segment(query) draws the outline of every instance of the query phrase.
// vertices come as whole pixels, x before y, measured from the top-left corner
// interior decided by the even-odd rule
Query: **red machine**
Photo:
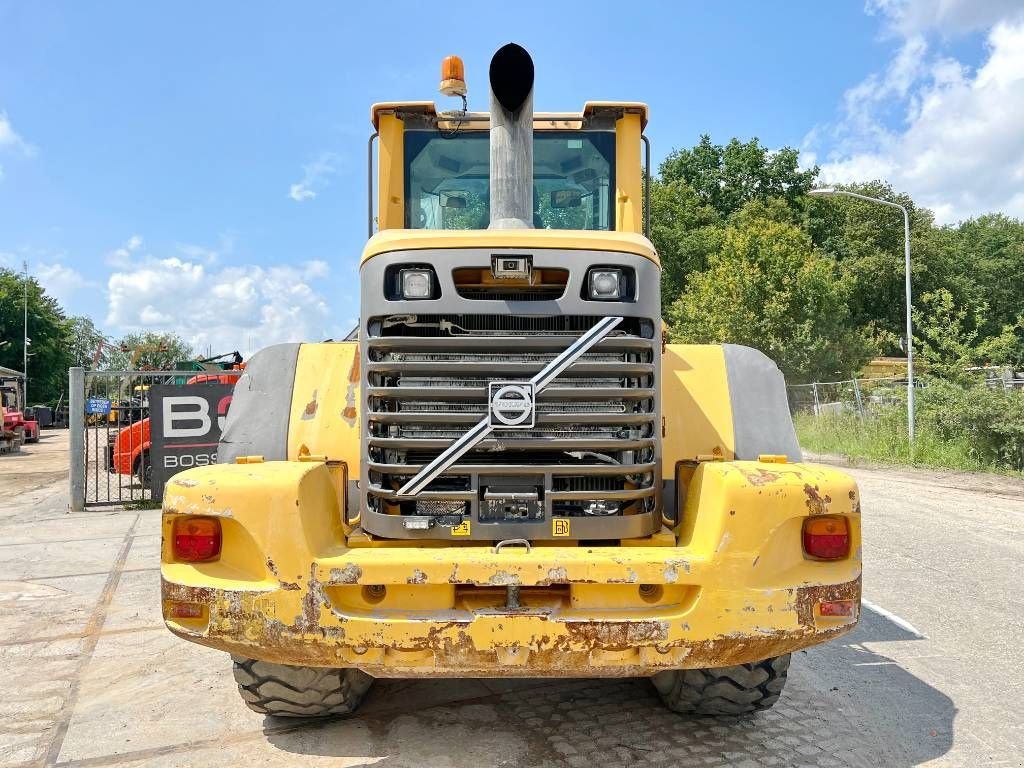
[[[18,451],[24,443],[36,442],[39,438],[39,423],[34,419],[26,419],[24,412],[24,374],[16,370],[0,367],[0,405],[3,415],[3,425],[0,434],[0,454]]]

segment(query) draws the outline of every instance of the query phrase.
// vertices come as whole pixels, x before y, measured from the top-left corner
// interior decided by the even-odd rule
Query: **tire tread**
[[[312,717],[345,716],[354,713],[372,683],[372,678],[357,669],[344,669],[289,666],[240,657],[233,657],[233,673],[241,698],[250,709],[258,713],[284,717]]]
[[[676,712],[701,715],[744,715],[768,709],[778,701],[787,680],[790,654],[750,663],[720,668],[671,670],[659,673],[652,680],[667,707]]]

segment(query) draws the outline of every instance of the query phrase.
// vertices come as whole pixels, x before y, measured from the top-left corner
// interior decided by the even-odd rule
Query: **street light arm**
[[[905,219],[909,221],[909,214],[906,208],[902,204],[879,198],[869,196],[858,193],[840,189],[827,189],[827,196],[845,196],[869,202],[872,202],[892,207],[898,208],[904,213]],[[817,190],[811,190],[810,194],[814,195]]]

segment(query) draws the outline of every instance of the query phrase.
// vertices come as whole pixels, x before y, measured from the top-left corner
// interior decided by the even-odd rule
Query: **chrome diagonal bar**
[[[415,475],[397,492],[397,496],[414,496],[420,493],[427,485],[492,432],[489,416],[485,416],[482,420]],[[585,353],[609,334],[624,319],[621,317],[605,317],[575,341],[531,379],[536,394],[541,391]],[[532,405],[536,408],[536,400]]]

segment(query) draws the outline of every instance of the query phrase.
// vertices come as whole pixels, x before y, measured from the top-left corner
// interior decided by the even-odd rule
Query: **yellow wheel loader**
[[[856,484],[842,472],[802,462],[780,372],[760,351],[738,345],[667,345],[661,316],[659,258],[648,238],[649,147],[643,134],[648,110],[640,103],[588,102],[580,113],[533,113],[533,62],[523,48],[510,43],[490,63],[490,113],[467,112],[461,60],[444,61],[442,92],[463,98],[463,109],[439,112],[431,102],[377,104],[372,108],[370,236],[361,259],[361,322],[351,342],[271,345],[254,356],[236,385],[216,465],[182,472],[168,483],[163,501],[162,610],[167,625],[178,637],[231,653],[241,698],[255,711],[283,717],[351,714],[375,677],[649,677],[669,707],[682,713],[743,714],[771,707],[783,690],[791,653],[839,636],[855,627],[860,611],[860,505]]]

